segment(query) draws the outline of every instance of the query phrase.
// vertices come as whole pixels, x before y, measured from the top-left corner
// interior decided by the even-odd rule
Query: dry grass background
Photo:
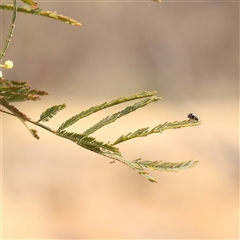
[[[141,127],[148,126],[152,127],[162,122],[185,119],[189,112],[195,112],[203,122],[202,126],[177,130],[171,130],[145,138],[133,140],[120,145],[123,154],[130,159],[138,158],[169,161],[185,161],[191,159],[200,160],[198,167],[177,173],[167,173],[151,172],[160,182],[155,184],[149,182],[121,163],[109,164],[110,160],[81,148],[71,142],[56,137],[38,128],[41,140],[34,140],[18,120],[6,115],[1,114],[2,210],[2,236],[6,239],[87,239],[95,238],[114,239],[238,239],[239,211],[239,69],[239,3],[227,2],[164,2],[160,4],[152,2],[64,2],[38,1],[41,9],[53,10],[79,20],[83,25],[80,29],[52,20],[29,15],[19,14],[13,38],[5,60],[10,59],[14,61],[14,69],[3,73],[5,78],[29,81],[34,88],[48,91],[51,94],[40,102],[20,104],[16,105],[35,120],[46,107],[65,102],[69,107],[49,122],[50,126],[57,128],[65,119],[91,106],[117,97],[147,90],[156,90],[163,99],[133,113],[100,131],[94,136],[106,141],[115,139],[120,135]],[[118,106],[82,120],[71,129],[80,132],[98,120],[120,109]],[[5,39],[11,13],[1,11],[2,41]]]

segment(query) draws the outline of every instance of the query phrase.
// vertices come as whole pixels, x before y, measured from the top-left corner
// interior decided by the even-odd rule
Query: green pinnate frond
[[[131,96],[122,97],[115,99],[109,102],[105,102],[99,105],[97,105],[86,110],[72,117],[63,123],[62,124],[59,128],[58,131],[60,131],[72,125],[81,119],[99,111],[113,106],[119,104],[130,101],[140,99],[140,98],[153,97],[152,101],[156,101],[160,99],[159,97],[155,97],[156,92],[154,91],[152,92],[145,92],[129,95]]]
[[[36,122],[41,122],[41,121],[45,122],[48,121],[55,115],[60,111],[64,109],[66,106],[66,104],[62,104],[60,105],[56,105],[49,108],[44,111],[40,116],[39,120]]]
[[[137,159],[132,162],[138,163],[141,166],[147,168],[160,171],[177,172],[184,169],[191,168],[197,165],[198,163],[198,161],[188,160],[190,161],[180,162],[169,162],[157,161],[153,161]]]
[[[11,102],[30,101],[28,100],[33,101],[40,100],[40,96],[48,95],[48,93],[44,91],[34,90],[36,89],[31,89],[31,85],[26,82],[20,82],[8,80],[6,80],[2,78],[0,78],[0,99],[3,99],[7,101],[7,102]]]
[[[17,6],[17,11],[20,12],[25,13],[32,14],[40,16],[42,16],[50,18],[64,22],[74,26],[81,26],[82,24],[75,20],[66,16],[55,13],[57,12],[50,11],[46,11],[39,8],[31,8],[23,6]],[[12,4],[0,4],[0,9],[8,10],[13,11],[14,7]]]
[[[182,121],[166,122],[162,124],[157,125],[157,126],[150,130],[149,129],[148,131],[149,127],[139,129],[132,133],[132,132],[129,133],[125,135],[120,136],[116,141],[114,141],[113,145],[115,145],[131,139],[138,137],[145,137],[151,134],[156,133],[161,133],[165,130],[170,129],[174,129],[186,127],[196,126],[201,124],[201,121],[184,120]]]
[[[123,110],[116,113],[103,119],[93,126],[84,132],[85,135],[87,135],[91,134],[97,130],[108,124],[109,124],[126,115],[138,109],[139,108],[146,106],[146,105],[155,101],[159,100],[160,99],[154,96],[153,97],[149,97],[145,99],[141,100],[143,101],[138,102],[133,105],[127,107]]]
[[[113,146],[102,142],[97,140],[93,137],[90,137],[83,134],[80,134],[72,132],[68,132],[64,130],[62,131],[57,131],[56,134],[57,135],[61,137],[66,138],[85,148],[90,150],[101,154],[107,151],[108,152],[120,154],[119,149]]]
[[[105,152],[104,153],[100,153],[100,154],[110,158],[121,162],[125,164],[147,179],[148,180],[152,182],[157,182],[157,180],[153,177],[145,170],[146,168],[159,171],[172,172],[177,172],[184,169],[191,168],[197,165],[198,161],[194,161],[190,160],[191,161],[173,163],[173,162],[153,161],[137,159],[137,160],[130,161],[126,159],[121,155],[115,153]]]

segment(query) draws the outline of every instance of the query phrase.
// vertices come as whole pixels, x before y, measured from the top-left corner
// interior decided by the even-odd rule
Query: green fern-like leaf
[[[120,136],[116,141],[114,141],[113,145],[115,145],[131,139],[139,137],[145,137],[151,134],[156,133],[161,133],[165,130],[169,129],[173,129],[187,127],[200,125],[201,123],[201,121],[185,120],[182,121],[166,122],[162,124],[157,125],[157,126],[150,130],[149,129],[148,131],[149,127],[147,127],[139,129],[132,133],[132,132],[129,133],[125,135]]]
[[[40,100],[40,96],[48,95],[48,93],[44,91],[34,90],[36,89],[31,89],[31,86],[26,82],[20,82],[8,80],[1,78],[0,79],[0,99],[3,99],[8,102],[13,102],[30,101],[28,100],[33,101]]]
[[[60,105],[56,105],[51,107],[47,109],[40,115],[40,119],[36,122],[41,122],[41,121],[45,122],[48,121],[55,115],[60,111],[64,109],[66,106],[66,104],[62,104]]]
[[[120,153],[119,149],[113,146],[102,142],[95,139],[95,138],[87,136],[83,134],[81,134],[70,132],[64,130],[62,131],[57,131],[56,134],[57,135],[68,139],[85,148],[95,152],[101,154],[107,151],[108,152],[120,154]]]
[[[177,172],[184,169],[191,168],[197,165],[198,163],[198,161],[188,160],[190,161],[180,162],[169,162],[157,161],[153,161],[137,159],[132,162],[138,163],[141,166],[147,168],[160,171]]]

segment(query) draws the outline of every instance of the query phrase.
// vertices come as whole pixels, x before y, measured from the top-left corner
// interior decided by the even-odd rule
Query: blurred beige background
[[[55,11],[81,21],[83,27],[74,27],[51,19],[19,13],[13,38],[4,60],[12,59],[15,66],[11,71],[3,71],[4,78],[29,81],[34,88],[48,91],[50,95],[38,102],[17,104],[18,108],[35,120],[47,107],[64,102],[69,106],[49,122],[50,127],[56,128],[66,119],[87,108],[117,97],[143,91],[156,90],[163,99],[137,111],[100,130],[94,136],[103,141],[111,141],[123,134],[145,126],[153,127],[166,121],[183,120],[189,112],[195,112],[203,122],[201,126],[186,129],[172,130],[127,142],[119,146],[124,156],[130,159],[142,158],[152,160],[177,161],[199,160],[199,164],[194,168],[175,173],[148,172],[159,180],[158,184],[151,183],[121,163],[109,164],[110,160],[79,147],[71,142],[57,137],[42,129],[37,129],[41,139],[36,141],[18,120],[1,113],[2,215],[2,238],[7,239],[188,239],[239,239],[239,85],[239,2],[164,2],[160,4],[151,1],[133,2],[116,1],[110,2],[95,1],[91,2],[38,1],[40,8]],[[91,116],[77,123],[70,130],[81,132],[102,118],[123,108],[118,106]],[[1,45],[4,43],[12,12],[0,11]]]

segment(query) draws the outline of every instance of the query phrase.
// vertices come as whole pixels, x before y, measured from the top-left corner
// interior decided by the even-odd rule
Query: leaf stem
[[[12,113],[4,110],[2,109],[0,109],[0,112],[2,112],[13,116],[16,117],[29,129],[25,122],[23,121],[27,121],[33,124],[46,130],[54,134],[56,134],[56,130],[53,129],[47,126],[36,121],[34,121],[30,119],[23,119]]]
[[[15,25],[16,17],[17,9],[16,0],[13,0],[13,10],[12,8],[13,12],[12,19],[8,34],[7,38],[5,42],[5,44],[1,53],[0,54],[0,61],[2,60],[3,56],[4,56],[7,49],[10,43],[12,36]]]

